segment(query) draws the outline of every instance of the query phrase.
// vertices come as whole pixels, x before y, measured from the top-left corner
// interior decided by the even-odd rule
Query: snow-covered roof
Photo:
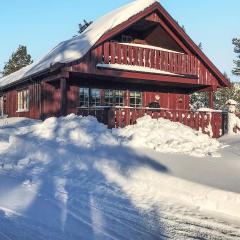
[[[76,37],[70,39],[59,44],[47,54],[43,57],[29,66],[25,67],[14,73],[0,79],[0,88],[8,85],[41,72],[48,69],[52,65],[59,63],[68,63],[82,58],[94,45],[104,34],[120,24],[126,21],[133,16],[143,11],[148,7],[158,1],[154,0],[137,0],[133,2],[115,10],[98,19],[86,29],[83,33]]]

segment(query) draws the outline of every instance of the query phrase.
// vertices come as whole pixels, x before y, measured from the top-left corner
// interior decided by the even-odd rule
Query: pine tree
[[[208,98],[209,100],[208,93],[206,92],[196,92],[191,95],[190,96],[190,102],[191,108],[192,110],[196,110],[202,108],[207,108],[208,106],[208,101],[209,103]]]
[[[183,25],[180,27],[182,28],[185,33],[186,31],[185,26]]]
[[[220,88],[220,89],[216,91],[214,97],[215,109],[221,110],[225,110],[227,100],[232,99],[238,102],[238,107],[240,110],[240,84],[236,83],[231,83],[231,87],[224,88]],[[191,108],[194,110],[198,110],[196,109],[208,107],[208,92],[196,92],[190,96],[190,100]],[[227,73],[223,73],[223,74],[227,80],[228,79],[230,83],[231,81],[229,77],[228,77]]]
[[[92,21],[88,22],[84,19],[83,24],[79,24],[79,29],[78,33],[81,34],[84,30],[85,32],[85,28],[86,30],[92,23]]]
[[[12,54],[8,62],[5,64],[4,69],[2,73],[3,76],[6,76],[12,73],[17,71],[22,68],[32,63],[31,55],[27,53],[27,47],[22,45],[19,45],[18,49],[14,52]]]
[[[234,60],[235,68],[233,70],[233,74],[239,76],[240,76],[240,38],[234,38],[232,42],[234,43],[232,44],[236,47],[234,47],[234,51],[237,55],[237,60]]]

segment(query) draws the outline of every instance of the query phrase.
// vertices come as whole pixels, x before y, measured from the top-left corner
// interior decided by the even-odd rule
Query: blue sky
[[[43,55],[60,42],[73,36],[78,31],[78,23],[82,23],[83,19],[89,20],[93,20],[111,10],[132,1],[130,0],[90,0],[86,1],[80,0],[43,0],[39,1],[27,0],[12,0],[1,2],[0,27],[1,31],[0,38],[0,69],[2,69],[4,64],[9,58],[12,52],[16,49],[19,44],[27,45],[29,52],[35,60]],[[160,2],[181,25],[184,25],[187,32],[196,43],[202,42],[204,51],[213,62],[222,71],[226,71],[230,76],[233,66],[233,60],[235,56],[233,52],[233,47],[231,41],[233,37],[240,37],[240,13],[239,15],[240,4],[240,0],[161,0]],[[233,80],[240,80],[239,78],[232,77]]]

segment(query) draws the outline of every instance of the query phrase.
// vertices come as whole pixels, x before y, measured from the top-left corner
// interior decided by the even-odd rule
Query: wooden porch
[[[221,137],[226,131],[227,118],[227,114],[220,111],[210,112],[191,111],[185,110],[179,110],[147,108],[141,108],[119,107],[103,107],[80,107],[76,109],[76,114],[84,116],[93,116],[97,118],[99,122],[106,124],[110,128],[117,128],[135,124],[137,119],[142,117],[148,115],[155,119],[163,118],[174,122],[178,122],[190,127],[198,131],[209,135],[210,137],[217,138]]]

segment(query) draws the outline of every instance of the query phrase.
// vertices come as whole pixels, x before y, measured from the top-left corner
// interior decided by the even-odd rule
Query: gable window
[[[29,89],[24,89],[17,92],[17,111],[21,112],[22,111],[29,111]]]
[[[130,107],[134,107],[134,108],[138,107],[142,107],[142,93],[137,91],[130,91]]]
[[[134,40],[133,39],[131,36],[127,35],[122,35],[122,42],[125,43],[130,43]]]
[[[111,90],[107,89],[109,90],[105,90],[105,105],[110,106],[124,106],[124,91],[120,90]]]

